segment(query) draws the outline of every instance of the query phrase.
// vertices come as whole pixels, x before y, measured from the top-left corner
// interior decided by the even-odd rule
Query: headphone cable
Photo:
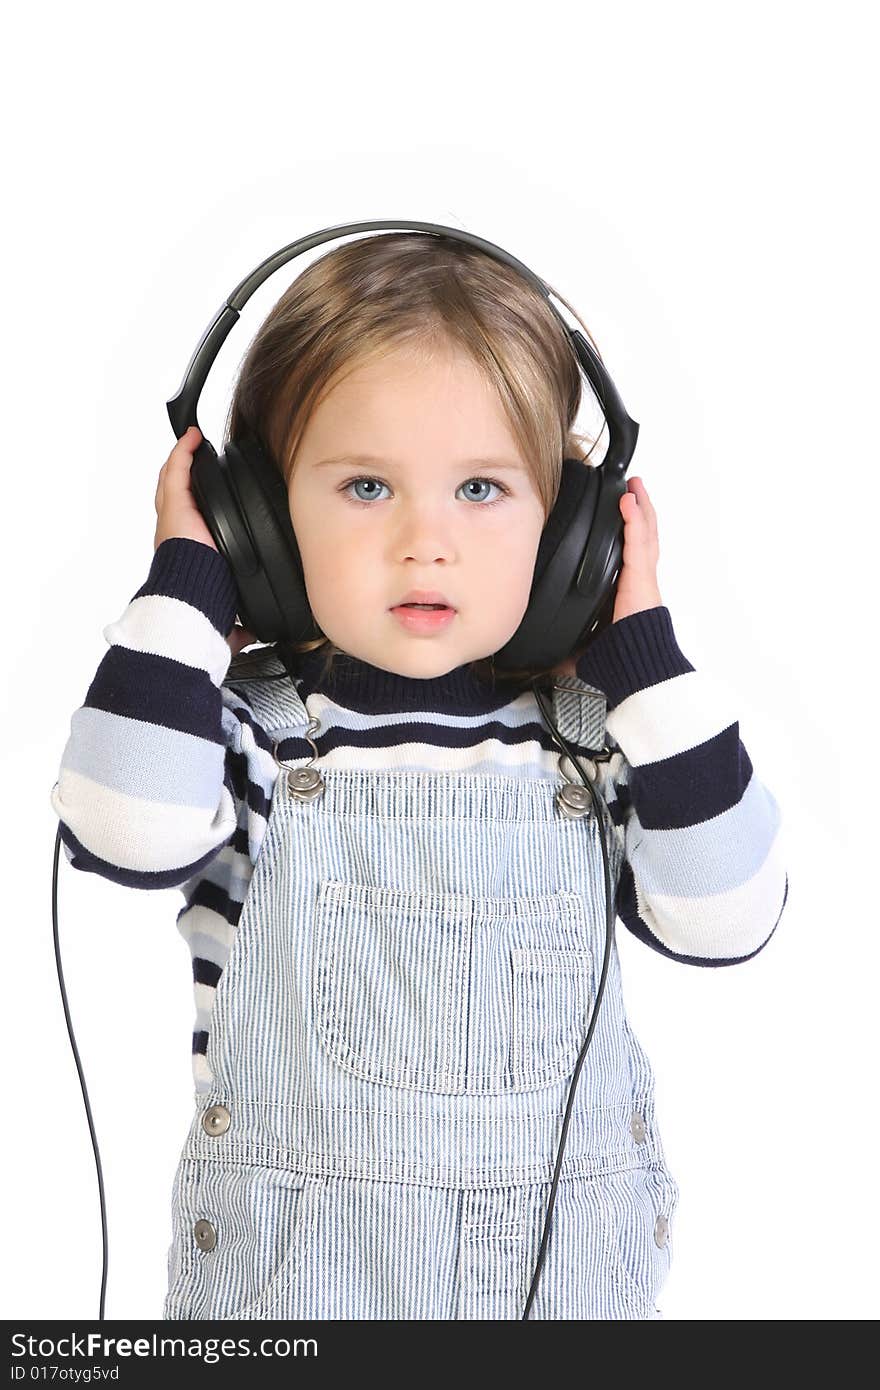
[[[613,940],[615,915],[613,908],[611,876],[600,799],[591,782],[575,758],[548,711],[544,700],[538,689],[537,682],[532,682],[532,689],[542,715],[558,745],[575,768],[591,795],[600,829],[599,836],[603,859],[606,893],[606,941],[602,972],[586,1038],[579,1054],[570,1085],[542,1237],[534,1274],[521,1320],[528,1320],[546,1254],[558,1181],[571,1114],[574,1092],[587,1049],[592,1038],[607,977],[611,945]],[[587,692],[554,684],[551,688],[586,696]]]
[[[100,1299],[99,1321],[104,1322],[105,1299],[107,1279],[108,1247],[106,1208],[102,1168],[85,1079],[72,1027],[60,956],[57,911],[57,889],[59,860],[61,845],[60,822],[56,832],[55,851],[53,865],[52,905],[54,945],[57,969],[67,1027],[80,1080],[97,1167],[102,1221],[103,1265]]]

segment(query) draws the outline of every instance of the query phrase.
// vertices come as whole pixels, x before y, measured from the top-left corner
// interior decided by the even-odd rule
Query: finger
[[[642,478],[639,475],[629,480],[629,485],[637,499],[639,506],[649,513],[654,513],[654,508]]]
[[[165,464],[178,465],[185,463],[189,465],[192,456],[202,441],[201,433],[196,426],[190,426],[178,440],[168,457]]]
[[[628,490],[621,497],[621,510],[625,521],[630,521],[638,518],[640,509],[638,496],[633,492]]]

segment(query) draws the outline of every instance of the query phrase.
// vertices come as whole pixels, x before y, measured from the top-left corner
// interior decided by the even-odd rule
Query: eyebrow
[[[314,463],[313,468],[344,465],[349,466],[374,466],[396,468],[402,467],[393,461],[370,455],[358,455],[350,454],[323,459]],[[499,458],[480,457],[462,460],[456,465],[456,470],[473,467],[487,467],[497,470],[524,472],[524,467],[519,463]]]

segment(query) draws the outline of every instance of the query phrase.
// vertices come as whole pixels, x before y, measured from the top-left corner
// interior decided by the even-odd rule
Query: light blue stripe
[[[122,716],[96,708],[83,706],[71,716],[71,734],[62,757],[61,767],[82,774],[95,783],[119,793],[141,800],[202,809],[217,806],[226,750],[223,745],[159,725]]]
[[[775,798],[753,773],[738,803],[709,821],[670,830],[644,829],[634,811],[627,829],[627,846],[643,895],[668,894],[683,898],[695,898],[733,892],[751,880],[765,863],[781,825],[781,810]],[[675,853],[670,854],[669,843],[674,841]]]

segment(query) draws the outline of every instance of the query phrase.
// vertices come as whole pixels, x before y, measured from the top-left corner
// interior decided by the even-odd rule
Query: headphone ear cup
[[[254,436],[229,443],[219,458],[210,442],[205,438],[193,457],[191,484],[194,498],[218,548],[231,568],[238,592],[238,612],[243,624],[263,642],[279,640],[301,641],[321,636],[308,605],[300,555],[290,518],[284,481]]]
[[[563,460],[559,491],[542,533],[536,557],[529,603],[519,627],[511,639],[495,656],[495,666],[516,669],[531,667],[550,668],[565,660],[576,646],[594,616],[597,605],[604,601],[604,594],[581,595],[574,586],[584,558],[597,543],[594,528],[601,488],[605,480],[601,467],[593,467],[579,459],[568,458]]]
[[[302,641],[321,636],[308,604],[301,557],[290,517],[287,488],[280,472],[266,454],[255,435],[249,434],[227,443],[223,461],[231,487],[235,493],[238,513],[247,532],[256,565],[236,574],[242,605],[240,614],[243,623],[262,641]]]
[[[550,561],[559,549],[566,531],[577,518],[583,528],[587,515],[581,515],[585,500],[585,495],[590,491],[596,470],[578,460],[564,459],[556,501],[543,530],[536,557],[533,580],[533,593],[540,586]],[[590,522],[595,508],[588,507]],[[585,543],[588,535],[583,534],[582,538]]]

